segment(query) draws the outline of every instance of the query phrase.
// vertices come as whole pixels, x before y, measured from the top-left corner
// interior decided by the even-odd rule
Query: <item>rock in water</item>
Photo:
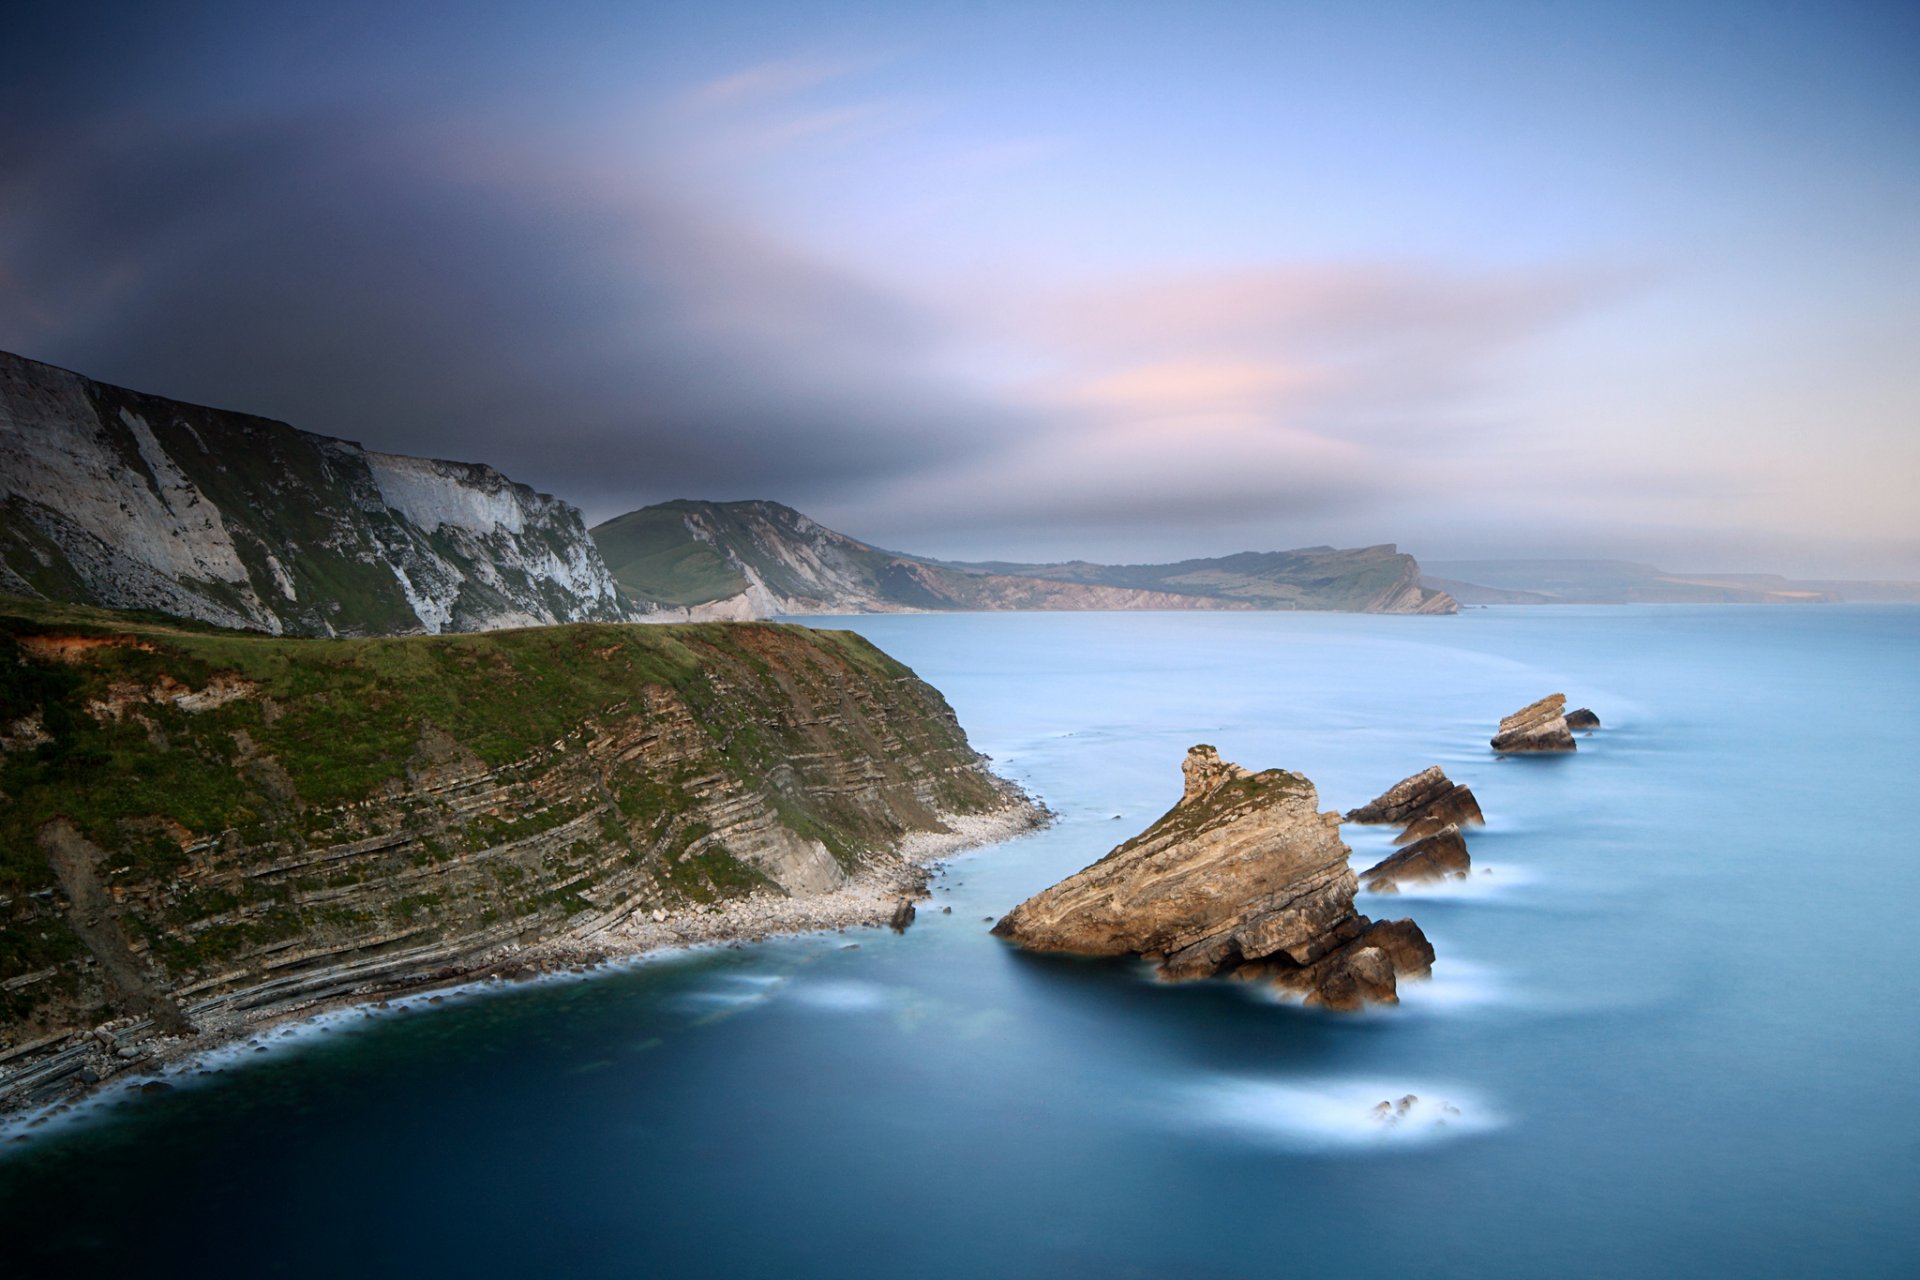
[[[1451,826],[1484,825],[1484,817],[1471,790],[1448,779],[1441,767],[1436,765],[1403,780],[1368,804],[1349,811],[1345,821],[1368,825],[1400,825],[1404,828],[1396,843],[1405,843],[1433,835]]]
[[[915,920],[917,913],[916,907],[910,899],[900,898],[897,903],[889,920],[889,927],[897,933],[903,933]]]
[[[1370,892],[1394,892],[1403,884],[1431,882],[1466,878],[1472,868],[1467,846],[1457,826],[1448,826],[1438,832],[1416,841],[1360,874],[1360,880]]]
[[[1355,880],[1334,812],[1318,812],[1316,788],[1305,776],[1277,769],[1254,773],[1221,760],[1212,746],[1192,748],[1184,768],[1187,785],[1182,800],[1156,823],[1091,866],[1013,908],[992,931],[1029,949],[1097,956],[1138,955],[1157,962],[1161,976],[1174,980],[1224,976],[1264,980],[1307,995],[1308,1002],[1342,1010],[1396,999],[1395,977],[1428,975],[1433,951],[1413,921],[1375,922],[1354,912]]]
[[[1590,730],[1602,728],[1601,721],[1594,712],[1586,708],[1581,708],[1566,713],[1564,717],[1569,729]]]
[[[1504,718],[1490,744],[1495,750],[1504,754],[1571,752],[1577,749],[1564,714],[1565,698],[1564,694],[1554,693]]]

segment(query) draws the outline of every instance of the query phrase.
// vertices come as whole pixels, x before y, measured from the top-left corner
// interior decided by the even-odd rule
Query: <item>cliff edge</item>
[[[742,901],[811,902],[869,880],[890,895],[918,887],[896,849],[998,812],[1033,817],[1030,802],[987,770],[939,693],[859,636],[762,623],[661,628],[592,624],[451,636],[322,641],[274,639],[0,598],[0,1008],[0,1107],[49,1098],[81,1077],[143,1058],[155,1038],[465,974],[542,944],[645,950],[622,939]]]

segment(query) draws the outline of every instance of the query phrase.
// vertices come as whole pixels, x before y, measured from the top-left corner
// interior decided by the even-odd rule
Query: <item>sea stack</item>
[[[1341,1010],[1397,1001],[1397,978],[1428,976],[1433,958],[1431,945],[1413,921],[1375,922],[1353,910],[1356,881],[1338,833],[1339,814],[1319,811],[1316,787],[1301,774],[1276,769],[1254,772],[1222,760],[1212,746],[1192,748],[1184,765],[1186,793],[1167,815],[1090,866],[1013,908],[992,931],[1030,950],[1097,956],[1138,955],[1157,964],[1160,975],[1169,981],[1224,976],[1263,981],[1305,994],[1307,1003]]]
[[[1370,803],[1346,812],[1345,821],[1363,825],[1398,825],[1404,828],[1394,843],[1405,844],[1431,836],[1449,827],[1484,825],[1485,819],[1474,795],[1469,788],[1448,779],[1441,767],[1434,765],[1397,783]]]
[[[1428,883],[1467,878],[1471,868],[1471,861],[1465,841],[1458,827],[1449,825],[1438,832],[1417,840],[1360,874],[1359,878],[1369,892],[1380,893],[1396,892],[1404,884]]]
[[[1503,754],[1575,752],[1576,745],[1564,714],[1566,700],[1564,694],[1554,693],[1504,718],[1491,742],[1492,748]]]
[[[1591,709],[1581,708],[1566,713],[1564,717],[1569,728],[1577,730],[1594,730],[1602,727],[1600,719]]]

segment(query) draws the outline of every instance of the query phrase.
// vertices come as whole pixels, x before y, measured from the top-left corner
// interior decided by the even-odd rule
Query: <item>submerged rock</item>
[[[1581,708],[1566,713],[1564,718],[1569,729],[1588,730],[1598,729],[1602,727],[1600,719],[1591,709]]]
[[[1335,812],[1318,812],[1316,789],[1306,777],[1277,768],[1256,773],[1223,761],[1212,747],[1198,746],[1186,757],[1186,792],[1176,806],[1140,835],[1120,845],[1096,863],[1013,908],[992,931],[1029,949],[1095,956],[1139,955],[1157,963],[1161,977],[1173,980],[1226,976],[1263,981],[1306,994],[1309,1002],[1340,1010],[1397,999],[1396,978],[1429,974],[1433,950],[1413,921],[1377,923],[1353,911],[1355,881]]]
[[[1400,825],[1404,828],[1395,843],[1405,843],[1438,833],[1450,826],[1484,825],[1484,817],[1475,797],[1470,789],[1447,778],[1442,768],[1436,764],[1403,780],[1368,804],[1346,812],[1345,821],[1366,825]]]
[[[1570,752],[1577,749],[1564,714],[1566,695],[1554,693],[1504,718],[1490,744],[1495,750],[1504,754]]]
[[[1360,880],[1370,892],[1394,892],[1403,884],[1427,883],[1466,878],[1472,869],[1468,848],[1457,826],[1447,826],[1440,831],[1412,843],[1360,874]]]

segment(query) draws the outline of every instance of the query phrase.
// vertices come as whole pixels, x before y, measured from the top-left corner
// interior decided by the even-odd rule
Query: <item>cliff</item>
[[[459,631],[586,620],[619,620],[629,615],[575,508],[480,466],[383,454],[255,416],[192,405],[100,383],[52,366],[0,352],[0,591],[50,600],[158,610],[223,625],[289,634],[324,635]]]
[[[826,528],[791,508],[763,500],[726,503],[675,501],[641,509],[593,527],[592,536],[622,589],[664,617],[696,619],[765,617],[780,613],[953,610],[1292,609],[1403,613],[1454,613],[1459,607],[1449,596],[1422,588],[1418,562],[1389,545],[1343,550],[1325,547],[1149,565],[955,563],[887,551]]]
[[[1315,786],[1302,775],[1276,769],[1255,773],[1221,760],[1212,747],[1201,745],[1188,752],[1183,799],[1161,819],[1087,868],[1021,903],[998,921],[993,932],[1031,950],[1095,956],[1142,956],[1155,963],[1161,976],[1174,980],[1223,976],[1262,980],[1304,994],[1308,1002],[1338,1009],[1397,1000],[1396,976],[1426,976],[1434,953],[1412,921],[1375,922],[1354,911],[1356,880],[1338,832],[1339,814],[1319,811]]]
[[[944,831],[943,816],[1003,811],[1019,797],[986,770],[939,693],[856,635],[763,624],[654,628],[593,624],[470,635],[353,640],[288,640],[135,620],[94,610],[0,600],[0,1100],[0,1105],[51,1096],[80,1072],[99,1074],[99,1046],[138,1058],[151,1036],[467,972],[508,948],[606,939],[639,922],[705,911],[748,894],[805,899],[901,866],[893,850],[906,833]]]

